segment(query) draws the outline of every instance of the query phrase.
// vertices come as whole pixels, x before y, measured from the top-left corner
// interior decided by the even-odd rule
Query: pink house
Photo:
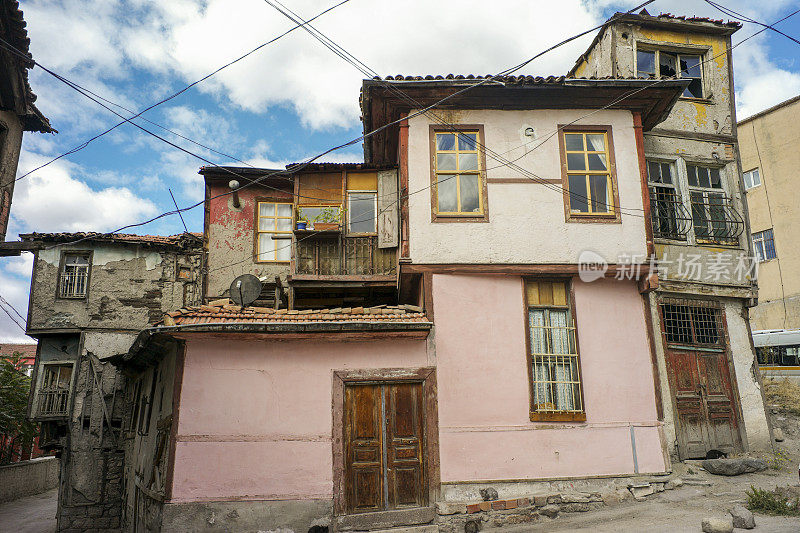
[[[476,78],[401,78],[364,81],[361,98],[365,131],[388,128],[366,140],[364,165],[326,164],[248,176],[249,191],[217,197],[232,187],[218,170],[204,169],[209,199],[206,223],[208,304],[177,310],[141,334],[128,354],[116,359],[131,375],[132,426],[139,428],[126,462],[127,518],[141,529],[196,530],[215,528],[307,531],[315,525],[341,531],[405,525],[436,525],[446,519],[436,511],[445,502],[480,500],[479,489],[493,486],[504,498],[527,498],[560,483],[579,484],[590,478],[625,480],[636,474],[661,474],[670,471],[652,337],[644,295],[658,282],[650,270],[653,242],[642,133],[664,119],[688,82],[507,77],[460,92]],[[233,274],[256,273],[270,284],[257,305],[243,309],[226,298]],[[334,228],[297,229],[313,209],[335,214]],[[581,269],[587,258],[601,265],[600,270]],[[416,112],[449,96],[434,112]]]

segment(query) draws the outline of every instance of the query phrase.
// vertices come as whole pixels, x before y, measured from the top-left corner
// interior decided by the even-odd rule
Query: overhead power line
[[[18,177],[15,181],[18,181],[64,157],[83,149],[95,140],[109,133],[125,123],[142,115],[146,112],[177,97],[193,87],[242,60],[268,45],[273,43],[299,28],[299,24],[277,36],[259,45],[248,52],[221,66],[210,73],[184,87],[171,95],[149,106],[130,118],[118,123],[68,151],[63,153]],[[145,118],[146,121],[189,141],[226,157],[231,157],[194,141],[155,123]],[[334,9],[350,1],[351,0],[342,0],[311,18],[308,22],[312,21]],[[129,112],[134,112],[117,104],[113,104]],[[103,98],[87,90],[91,94],[104,100]],[[10,46],[8,42],[0,38],[3,43]]]
[[[707,3],[719,11],[726,15],[739,20],[752,23],[761,26],[765,29],[770,29],[800,45],[800,40],[774,27],[774,25],[788,17],[788,16],[772,24],[766,24],[742,14],[722,5],[710,0],[703,0]],[[789,16],[800,11],[800,9],[789,15]]]

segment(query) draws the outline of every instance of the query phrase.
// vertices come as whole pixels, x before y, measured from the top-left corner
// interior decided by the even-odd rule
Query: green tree
[[[21,371],[21,359],[23,354],[16,352],[10,357],[0,357],[0,464],[6,464],[13,460],[14,450],[21,445],[29,446],[37,434],[37,428],[35,424],[26,418],[26,413],[31,383],[31,379]]]

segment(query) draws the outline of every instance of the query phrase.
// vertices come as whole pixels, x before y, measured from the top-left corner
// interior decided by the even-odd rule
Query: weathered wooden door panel
[[[702,458],[711,450],[730,452],[737,450],[740,445],[733,388],[724,341],[725,322],[720,310],[703,304],[690,303],[681,305],[668,304],[667,321],[666,327],[662,307],[662,327],[671,328],[664,335],[667,346],[665,351],[669,381],[676,411],[677,435],[680,458]],[[695,311],[694,305],[703,312],[694,313],[684,312],[679,308],[690,307]],[[686,317],[680,324],[675,316]],[[678,340],[670,346],[670,336]]]
[[[387,432],[388,482],[389,502],[392,508],[415,507],[423,505],[422,448],[422,386],[418,383],[392,385],[388,387]]]
[[[348,385],[345,389],[345,409],[344,413],[345,433],[346,481],[347,511],[353,513],[422,506],[427,503],[424,483],[423,432],[423,399],[421,383],[387,384]]]
[[[347,497],[350,512],[361,512],[381,510],[384,506],[383,493],[381,489],[384,466],[382,451],[382,411],[381,388],[367,385],[345,388],[345,424],[347,468]]]

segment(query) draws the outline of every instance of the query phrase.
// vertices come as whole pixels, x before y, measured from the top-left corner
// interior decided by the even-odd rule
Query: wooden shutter
[[[397,247],[399,243],[399,201],[397,175],[397,170],[388,170],[378,172],[378,217],[377,222],[378,244],[379,248],[388,248]]]

